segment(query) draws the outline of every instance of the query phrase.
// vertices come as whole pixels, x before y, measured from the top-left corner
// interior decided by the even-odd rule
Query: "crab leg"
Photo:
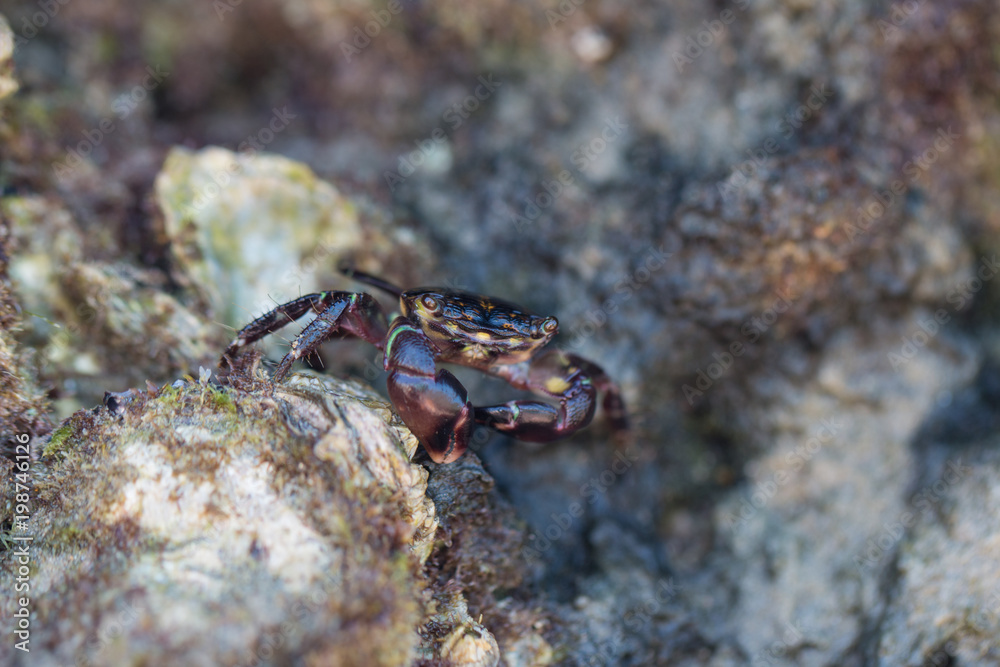
[[[615,432],[624,433],[628,428],[624,405],[619,390],[600,367],[575,355],[558,350],[552,350],[534,359],[511,365],[498,365],[489,369],[490,373],[504,379],[513,386],[559,399],[559,407],[539,401],[518,400],[499,405],[474,408],[477,422],[526,441],[547,442],[566,436],[589,424],[594,414],[598,391],[604,392],[603,406]]]
[[[274,381],[280,381],[287,373],[294,361],[315,351],[324,341],[341,332],[358,336],[381,349],[386,329],[385,317],[374,298],[367,294],[335,291],[310,294],[278,307],[262,315],[241,330],[223,354],[220,367],[226,359],[234,357],[243,346],[256,341],[312,311],[318,314],[316,319],[311,322],[292,343],[291,350],[281,361],[273,377]]]

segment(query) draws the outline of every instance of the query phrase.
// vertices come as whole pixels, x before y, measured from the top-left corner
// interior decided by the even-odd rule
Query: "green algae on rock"
[[[329,183],[319,180],[307,166],[280,156],[257,153],[236,153],[213,146],[196,152],[177,147],[170,151],[156,180],[155,191],[174,259],[179,267],[205,295],[217,320],[238,328],[267,305],[325,288],[320,279],[332,273],[340,254],[360,244],[361,231],[355,206]]]
[[[33,465],[36,503],[27,527],[34,539],[32,655],[42,664],[69,663],[85,658],[94,664],[185,663],[280,664],[296,656],[311,664],[401,665],[429,655],[418,632],[428,614],[423,564],[433,546],[438,524],[433,503],[426,497],[427,470],[409,461],[418,444],[378,394],[356,383],[298,373],[278,388],[252,380],[252,390],[190,382],[116,396],[106,407],[78,412],[57,431],[60,443]],[[472,621],[459,594],[459,604],[434,617],[449,632],[471,627],[485,645],[496,644],[488,631]],[[469,652],[457,635],[447,650]],[[0,575],[4,585],[13,587],[11,569]]]

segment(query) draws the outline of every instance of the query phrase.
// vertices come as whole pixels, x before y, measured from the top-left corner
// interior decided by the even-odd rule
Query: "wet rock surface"
[[[280,387],[244,379],[242,388],[181,381],[158,390],[108,396],[105,406],[77,413],[55,431],[32,470],[34,499],[31,517],[16,533],[33,535],[35,615],[30,664],[63,664],[83,658],[93,664],[125,663],[250,664],[299,658],[319,664],[396,665],[451,655],[453,664],[495,664],[500,651],[491,633],[470,616],[459,586],[433,599],[438,586],[424,575],[422,566],[433,549],[438,523],[433,502],[426,496],[428,471],[409,460],[418,444],[379,396],[363,386],[324,377],[297,375]],[[474,632],[486,648],[478,653],[462,638]],[[15,573],[6,570],[3,584],[13,590]]]
[[[569,440],[538,447],[479,431],[469,460],[440,468],[419,458],[435,520],[434,536],[418,540],[397,495],[357,501],[386,521],[356,528],[365,551],[355,572],[386,583],[352,595],[361,609],[328,608],[325,628],[358,617],[357,629],[391,626],[402,640],[392,649],[354,641],[357,655],[391,664],[652,664],[997,665],[996,535],[997,321],[998,90],[1000,20],[987,2],[868,4],[848,0],[820,8],[776,0],[705,7],[679,3],[521,5],[517,3],[362,3],[344,6],[308,0],[295,3],[67,3],[54,15],[0,2],[11,31],[0,30],[0,438],[32,437],[39,494],[76,459],[53,454],[65,443],[130,477],[128,421],[149,408],[166,418],[162,393],[138,391],[115,422],[97,406],[105,392],[170,382],[214,364],[233,331],[275,301],[318,289],[358,289],[333,271],[342,258],[404,286],[435,284],[500,296],[561,320],[560,346],[599,362],[622,384],[637,434],[630,448],[615,452],[601,419]],[[84,577],[83,567],[56,574],[72,553],[109,566],[85,574],[116,583],[67,625],[66,636],[86,637],[168,569],[162,544],[137,520],[113,533],[104,524],[72,542],[50,541],[36,576],[40,587]],[[323,526],[313,503],[339,507],[332,471],[383,489],[403,484],[322,452],[323,434],[349,418],[288,435],[313,412],[301,402],[259,429],[274,436],[261,451],[296,453],[316,480],[288,510]],[[312,362],[334,378],[357,376],[381,389],[381,361],[369,346],[335,340]],[[125,487],[87,474],[76,505],[43,504],[41,513],[64,526],[88,503],[112,502]],[[309,626],[285,656],[338,655],[346,635]],[[271,611],[234,620],[227,648],[261,646]],[[159,639],[143,622],[121,660],[188,649]],[[475,403],[509,400],[509,387],[461,372]],[[217,441],[196,463],[210,485],[231,453]],[[35,618],[60,619],[61,601],[46,592],[36,601]],[[252,379],[225,389],[252,398],[272,390]],[[234,572],[218,571],[230,599],[245,595]],[[244,427],[221,407],[208,412],[236,434]],[[273,360],[295,328],[261,345]],[[375,399],[360,389],[345,399],[355,410]],[[364,616],[375,598],[385,601],[386,619]],[[12,501],[5,495],[4,533],[12,530]],[[205,604],[180,586],[168,597]],[[193,394],[173,408],[193,416]],[[191,380],[181,392],[215,393]],[[87,650],[66,645],[60,661]],[[279,579],[275,594],[297,596]],[[99,431],[109,446],[92,450]]]

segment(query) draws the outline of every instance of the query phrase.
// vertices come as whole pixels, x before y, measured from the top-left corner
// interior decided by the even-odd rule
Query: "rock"
[[[905,534],[898,550],[898,557],[884,579],[894,590],[878,622],[881,634],[873,652],[879,665],[920,664],[1000,664],[1000,648],[995,640],[1000,634],[1000,583],[997,578],[998,566],[1000,500],[996,491],[1000,486],[1000,459],[995,438],[959,448],[941,446],[938,454],[947,454],[944,464],[931,464],[925,479],[919,481],[911,497],[920,508],[927,507],[914,527]]]
[[[717,509],[718,543],[732,549],[731,584],[736,605],[729,614],[741,646],[751,655],[777,664],[828,665],[830,655],[847,655],[866,641],[874,620],[856,609],[878,610],[884,574],[905,544],[904,537],[916,521],[926,521],[933,506],[924,507],[913,498],[914,470],[919,466],[912,445],[923,425],[923,416],[935,408],[938,399],[972,381],[980,360],[966,338],[941,336],[894,371],[890,355],[898,352],[898,345],[889,334],[868,339],[858,331],[843,331],[827,349],[814,381],[800,386],[794,402],[778,401],[757,418],[762,428],[774,428],[773,443],[767,454],[752,462],[748,482]],[[903,323],[872,322],[870,332],[886,327],[900,331],[919,330],[920,314]],[[772,602],[780,596],[783,607],[774,610]]]
[[[359,244],[362,235],[355,205],[330,184],[317,178],[309,167],[280,156],[264,154],[253,149],[237,153],[214,147],[195,152],[179,148],[171,150],[156,181],[156,193],[174,261],[197,289],[204,292],[211,311],[220,322],[238,329],[264,311],[304,294],[329,288],[329,280],[340,258]]]
[[[387,241],[378,231],[384,213],[366,201],[359,204],[340,195],[332,185],[316,178],[306,166],[277,156],[237,154],[210,148],[196,154],[179,148],[169,155],[156,185],[168,247],[175,262],[169,275],[122,257],[120,242],[107,226],[91,227],[58,198],[30,195],[5,197],[0,204],[0,213],[9,221],[12,247],[10,275],[24,309],[32,314],[24,337],[39,351],[43,377],[61,388],[56,413],[65,415],[99,400],[105,391],[151,380],[158,382],[201,365],[214,365],[233,333],[276,302],[329,287],[339,256],[348,252],[369,263]],[[374,222],[363,253],[355,253],[362,237],[356,207],[360,206]],[[279,357],[282,338],[274,335],[261,343]],[[227,188],[219,189],[212,179],[225,175]],[[225,170],[235,164],[236,173]]]
[[[9,24],[4,16],[0,14],[0,101],[17,91],[18,85],[13,75],[14,34]]]
[[[617,460],[599,421],[565,441],[533,446],[483,431],[474,453],[449,468],[426,464],[438,528],[406,565],[394,560],[417,543],[396,499],[358,502],[381,518],[362,541],[384,563],[372,570],[388,600],[387,629],[414,623],[402,641],[414,667],[441,663],[441,654],[498,664],[841,665],[995,663],[994,526],[996,404],[1000,401],[1000,292],[991,272],[1000,226],[996,52],[1000,15],[983,0],[942,3],[764,0],[712,8],[674,0],[621,10],[616,4],[564,2],[544,8],[503,0],[422,4],[298,2],[206,3],[107,2],[59,4],[59,17],[16,50],[20,92],[0,101],[1,219],[14,229],[7,311],[22,318],[2,333],[16,378],[0,397],[23,429],[51,397],[60,415],[98,403],[105,390],[124,429],[132,407],[164,398],[121,389],[210,367],[235,328],[277,301],[313,289],[357,289],[332,272],[341,249],[325,252],[323,210],[357,241],[345,249],[360,266],[408,288],[432,283],[496,295],[560,319],[559,345],[599,362],[622,384],[638,437]],[[377,354],[368,345],[334,342],[320,355],[328,374],[378,380]],[[66,593],[65,618],[46,600],[46,620],[75,628],[108,601],[86,582]],[[511,400],[511,389],[470,372],[460,375],[476,405]],[[231,387],[260,403],[278,399],[252,377]],[[296,118],[273,137],[263,132],[269,114],[285,106]],[[246,611],[252,633],[282,613],[280,605]],[[42,15],[30,4],[7,15],[20,34]],[[162,563],[141,571],[139,591],[176,574]],[[95,527],[91,552],[132,539]],[[61,354],[49,355],[58,325],[79,333]],[[315,492],[338,511],[336,492],[325,481],[296,497]],[[331,462],[379,489],[365,465]],[[252,137],[295,164],[247,150]],[[298,439],[292,451],[317,451],[318,435]],[[298,652],[268,659],[304,660],[316,647],[297,644]],[[149,91],[146,67],[170,72]],[[72,441],[70,427],[52,435],[50,449]],[[87,324],[74,312],[78,306],[99,310]],[[952,484],[949,463],[972,469]],[[217,171],[234,162],[251,162],[238,174]],[[28,430],[44,442],[46,416]],[[90,479],[97,495],[117,478]],[[227,452],[205,451],[228,471]],[[48,457],[37,468],[40,480],[57,461]]]
[[[445,591],[435,597],[441,613],[450,614],[466,605],[464,599],[458,607],[451,589],[458,585],[480,623],[493,632],[488,638],[479,628],[469,626],[446,635],[436,623],[429,623],[436,631],[429,634],[442,653],[448,652],[453,660],[462,655],[473,664],[491,664],[489,660],[502,659],[508,667],[549,665],[556,659],[545,635],[552,635],[552,617],[559,618],[558,609],[542,609],[531,597],[525,598],[532,562],[526,553],[524,523],[518,518],[511,505],[496,489],[492,478],[475,455],[466,455],[454,463],[442,465],[429,464],[431,472],[426,495],[434,502],[440,522],[435,550],[431,555],[429,573]]]
[[[30,518],[14,534],[31,536],[31,664],[107,663],[282,664],[294,656],[321,664],[402,665],[421,655],[450,656],[456,665],[496,665],[500,653],[490,632],[469,616],[463,595],[453,590],[449,604],[427,606],[423,566],[433,546],[438,525],[434,504],[426,497],[427,470],[409,461],[418,444],[378,395],[356,383],[297,373],[279,388],[248,377],[239,388],[209,384],[207,372],[199,383],[179,382],[161,389],[112,396],[100,409],[78,412],[46,441],[30,473],[33,483]],[[446,640],[423,645],[418,629],[430,620]],[[3,494],[8,504],[13,483],[7,470]],[[3,585],[13,587],[14,570],[4,568]],[[8,663],[14,652],[8,641],[0,651]]]
[[[189,307],[181,296],[169,292],[163,274],[127,261],[103,262],[93,256],[119,252],[114,240],[102,234],[86,234],[66,208],[42,196],[4,198],[0,210],[10,222],[11,241],[17,248],[10,261],[10,278],[25,311],[31,315],[23,337],[39,352],[39,364],[44,379],[59,385],[65,397],[56,404],[58,412],[72,412],[84,404],[98,401],[106,390],[150,379],[161,381],[172,374],[185,372],[198,362],[212,364],[226,338],[226,331]]]
[[[50,405],[38,379],[38,356],[35,350],[21,346],[16,338],[22,327],[22,309],[13,291],[9,273],[9,262],[13,249],[11,232],[8,222],[0,215],[0,455],[13,459],[19,445],[23,445],[30,439],[43,436],[51,430]]]

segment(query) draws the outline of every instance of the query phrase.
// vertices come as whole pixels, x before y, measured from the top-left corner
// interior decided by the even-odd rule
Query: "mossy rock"
[[[54,432],[32,469],[32,512],[27,525],[32,541],[32,659],[41,664],[69,664],[86,657],[92,664],[284,664],[295,658],[312,664],[403,665],[459,652],[458,640],[429,641],[419,629],[432,619],[438,632],[479,637],[487,653],[460,649],[493,665],[499,658],[492,634],[470,618],[460,594],[452,606],[432,605],[424,568],[438,528],[434,504],[426,496],[428,470],[410,461],[418,444],[378,394],[359,384],[311,374],[295,374],[279,387],[257,378],[243,387],[179,381],[168,387],[110,395],[105,406],[77,413]],[[14,570],[6,567],[0,579],[12,591]]]

